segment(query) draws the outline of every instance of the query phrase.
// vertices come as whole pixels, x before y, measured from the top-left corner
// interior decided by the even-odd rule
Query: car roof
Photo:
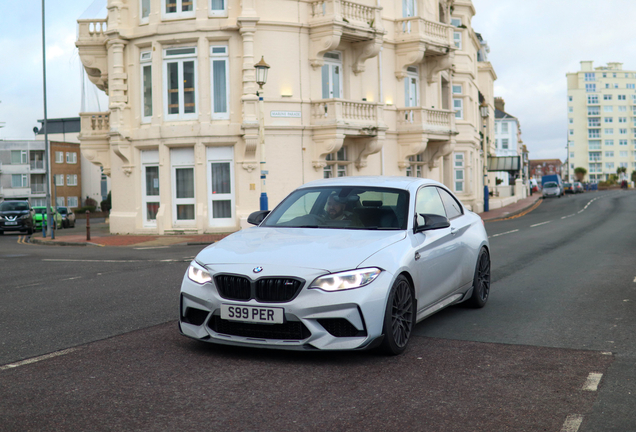
[[[348,176],[326,179],[322,179],[309,182],[299,187],[299,189],[314,187],[335,186],[361,186],[382,187],[402,189],[408,190],[415,186],[430,184],[433,185],[444,186],[440,183],[430,179],[410,177],[388,176]]]

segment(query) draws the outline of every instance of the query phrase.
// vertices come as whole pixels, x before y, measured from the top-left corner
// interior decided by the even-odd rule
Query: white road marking
[[[169,248],[169,246],[153,246],[151,247],[138,247],[133,249],[138,250],[143,250],[156,249],[160,249]]]
[[[78,277],[74,277],[63,279],[60,280],[62,281],[73,280],[81,278],[81,276],[76,276]]]
[[[599,384],[603,375],[604,374],[598,373],[590,373],[585,383],[582,388],[582,390],[587,391],[597,391],[598,387]]]
[[[564,423],[560,432],[577,432],[583,420],[583,416],[578,414],[572,414],[567,417]]]
[[[72,352],[77,350],[77,348],[71,348],[65,350],[59,351],[41,356],[28,359],[14,363],[5,365],[0,367],[0,371],[6,370],[33,363],[52,358],[68,354]]]
[[[544,222],[532,225],[529,227],[534,227],[546,224],[551,222],[552,221],[548,221]]]
[[[489,238],[494,237],[496,237],[512,233],[520,231],[518,230],[520,229],[516,229],[514,230],[497,234],[495,234],[491,236],[489,236]]]
[[[633,282],[636,283],[636,277],[635,277]]]
[[[602,355],[611,355],[614,353],[610,352],[601,352]]]
[[[64,262],[95,262],[116,263],[138,262],[146,262],[143,260],[94,260],[72,259],[43,259],[42,261]]]
[[[561,217],[561,219],[565,219],[576,215],[577,214],[572,214],[565,216]]]
[[[44,282],[37,282],[39,283],[34,283],[20,286],[16,287],[19,288],[31,287],[34,286],[40,285]]]

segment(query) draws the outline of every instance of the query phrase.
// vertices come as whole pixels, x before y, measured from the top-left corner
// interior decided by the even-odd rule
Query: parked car
[[[580,182],[574,182],[573,185],[574,193],[584,193],[585,191],[585,189],[582,183]]]
[[[295,190],[273,210],[251,213],[248,222],[257,226],[237,232],[201,251],[191,263],[182,280],[179,327],[183,335],[202,341],[220,344],[302,350],[333,350],[381,348],[389,354],[399,354],[406,349],[416,323],[447,306],[462,302],[482,308],[488,300],[490,289],[490,260],[488,239],[481,217],[466,208],[443,184],[431,180],[402,177],[342,177],[311,182]]]
[[[543,184],[543,198],[547,198],[555,196],[559,198],[563,195],[563,191],[560,185],[556,182],[547,182]]]
[[[75,215],[71,209],[66,207],[57,207],[57,211],[59,212],[62,217],[62,227],[65,228],[75,227]]]
[[[34,229],[34,211],[30,206],[28,201],[19,201],[3,201],[0,205],[0,235],[3,235],[5,231],[16,231],[25,232],[28,234],[32,234]]]
[[[569,194],[574,194],[575,192],[574,188],[572,183],[564,183],[563,185],[564,193]]]
[[[47,220],[46,206],[36,206],[32,208],[35,212],[34,219],[34,227],[37,231],[42,229],[42,222]],[[62,227],[62,216],[51,207],[51,212],[53,216],[53,220],[55,221],[54,229],[58,229]]]

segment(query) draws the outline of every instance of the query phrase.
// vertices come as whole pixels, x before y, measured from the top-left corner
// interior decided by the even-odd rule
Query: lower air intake
[[[221,319],[220,316],[215,316],[209,321],[208,326],[217,333],[235,336],[264,339],[285,340],[303,340],[311,336],[310,332],[302,322],[291,321],[281,324],[255,324],[230,321]]]
[[[318,323],[324,327],[326,331],[330,333],[333,337],[358,337],[367,336],[367,332],[364,330],[358,330],[351,322],[346,319],[342,318],[331,318],[329,319],[319,319]]]

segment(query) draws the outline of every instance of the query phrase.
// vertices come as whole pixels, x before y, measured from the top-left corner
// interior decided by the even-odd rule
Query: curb
[[[30,243],[41,245],[56,246],[89,246],[87,245],[95,246],[103,246],[98,244],[89,242],[79,243],[81,242],[69,242],[53,240],[44,240],[31,238]]]
[[[485,219],[482,217],[483,222],[492,222],[504,220],[517,216],[525,212],[530,209],[530,210],[534,210],[534,207],[539,205],[542,201],[542,198],[537,198],[537,200],[529,205],[523,208],[516,210],[505,215],[506,216],[495,217],[491,219]]]

